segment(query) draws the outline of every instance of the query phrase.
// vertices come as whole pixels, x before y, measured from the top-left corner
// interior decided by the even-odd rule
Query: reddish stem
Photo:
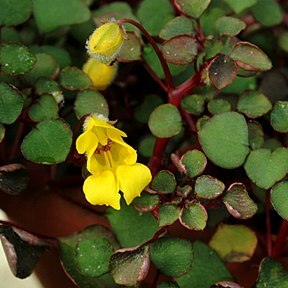
[[[285,246],[287,233],[288,231],[288,222],[284,220],[283,220],[277,236],[273,250],[272,257],[277,258],[281,257],[283,250]]]
[[[267,247],[267,251],[268,257],[271,257],[272,255],[272,238],[271,225],[270,208],[270,191],[267,191],[266,196],[265,203],[266,221],[266,235]]]

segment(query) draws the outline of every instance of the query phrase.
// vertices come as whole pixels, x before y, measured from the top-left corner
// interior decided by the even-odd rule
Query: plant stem
[[[267,247],[267,251],[268,257],[271,257],[272,255],[272,239],[271,226],[270,209],[270,191],[267,191],[266,196],[265,203],[266,221],[266,235]]]
[[[156,43],[153,38],[142,25],[132,19],[124,18],[117,21],[117,22],[121,25],[125,23],[129,23],[133,25],[139,29],[149,42],[153,48],[158,57],[159,60],[162,66],[165,76],[166,84],[168,88],[168,91],[174,89],[174,85],[172,76],[169,68],[167,63],[164,58],[161,51]]]
[[[288,230],[288,222],[285,220],[283,220],[279,230],[279,232],[277,236],[273,250],[272,257],[277,258],[281,257],[281,255],[283,251],[286,241],[286,238]]]
[[[23,133],[25,129],[25,123],[21,121],[19,124],[16,134],[15,139],[13,145],[11,149],[9,160],[10,158],[10,160],[16,157],[17,155],[17,149],[18,151],[20,141],[22,137]]]

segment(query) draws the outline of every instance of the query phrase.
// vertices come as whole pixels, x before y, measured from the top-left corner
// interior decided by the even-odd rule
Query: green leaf
[[[281,33],[278,38],[278,44],[281,49],[287,53],[288,51],[288,32],[286,31],[285,31]]]
[[[160,227],[161,227],[173,224],[179,217],[180,213],[180,207],[177,206],[173,204],[165,204],[161,206],[158,213],[158,222]]]
[[[118,245],[112,233],[105,227],[98,225],[94,225],[86,228],[85,229],[67,237],[59,238],[58,242],[60,250],[61,261],[65,270],[72,279],[80,286],[86,288],[117,287],[110,274],[105,274],[99,277],[93,277],[80,273],[79,266],[78,268],[80,257],[80,269],[84,263],[88,264],[88,273],[92,274],[99,269],[107,268],[109,261],[108,254],[110,254],[112,244],[113,250],[118,249]],[[105,262],[100,263],[98,258],[90,258],[91,254],[98,257],[98,254],[101,245],[107,255],[102,258]],[[79,252],[79,248],[86,258],[86,262],[82,260]],[[101,267],[97,268],[99,264]],[[110,242],[109,246],[107,242]]]
[[[151,260],[159,270],[162,273],[169,276],[178,276],[187,272],[190,268],[192,264],[193,260],[193,252],[191,242],[187,240],[174,238],[161,238],[154,242],[150,247],[150,254]]]
[[[211,1],[212,0],[175,0],[175,4],[178,9],[179,10],[183,13],[187,15],[195,18],[199,18],[202,14],[207,8]]]
[[[204,108],[205,100],[203,95],[193,94],[195,95],[189,95],[184,97],[181,102],[181,107],[187,112],[198,116],[202,114],[204,110]]]
[[[131,286],[135,285],[140,282],[144,280],[148,272],[150,266],[149,251],[149,246],[145,246],[143,247],[139,247],[126,249],[122,249],[115,252],[112,256],[110,261],[110,265],[111,273],[116,283],[120,285]]]
[[[31,0],[0,0],[0,26],[13,26],[21,24],[26,21],[30,17],[32,10],[32,4]]]
[[[251,7],[255,4],[256,4],[258,0],[243,0],[239,1],[231,0],[224,0],[238,15],[246,9]]]
[[[135,198],[132,203],[137,210],[147,212],[154,210],[159,204],[160,202],[159,196],[155,194],[151,194],[143,192],[140,197]]]
[[[69,90],[83,90],[88,88],[93,85],[92,81],[91,80],[83,71],[76,67],[65,67],[62,71],[61,69],[60,78],[60,85]]]
[[[179,219],[181,224],[188,229],[197,231],[202,230],[206,227],[208,216],[207,212],[203,205],[199,203],[194,203],[186,207],[184,207],[181,211],[180,217]]]
[[[5,136],[5,126],[4,125],[0,123],[0,143],[1,143]]]
[[[183,35],[190,35],[194,32],[192,20],[186,17],[182,16],[178,16],[166,23],[166,24],[162,29],[160,32],[159,37],[165,40],[168,40],[176,36]]]
[[[262,127],[259,123],[255,121],[247,122],[249,134],[249,144],[252,149],[253,150],[261,148],[264,142],[264,133]]]
[[[114,209],[110,208],[107,209],[107,213],[106,215],[109,221],[116,236],[122,247],[131,247],[142,244],[146,241],[150,240],[157,231],[159,227],[155,218],[149,213],[145,213],[137,211],[133,206],[126,206],[123,202],[121,205],[121,210],[118,211]]]
[[[200,22],[202,30],[204,35],[208,36],[209,35],[213,35],[213,34],[217,35],[218,33],[216,29],[215,23],[218,18],[226,15],[226,13],[223,9],[216,7],[215,8],[209,9],[206,10],[200,18]]]
[[[205,169],[207,164],[207,160],[204,154],[200,151],[196,149],[195,149],[191,151],[187,151],[181,158],[181,163],[184,167],[184,170],[189,177],[193,178],[201,174],[202,174]]]
[[[5,27],[5,26],[1,28],[1,36],[0,38],[2,43],[9,42],[20,42],[21,40],[20,35],[17,30],[13,27]]]
[[[19,164],[15,163],[17,164],[10,164],[3,166],[0,167],[0,190],[1,190],[6,193],[12,195],[17,195],[24,191],[27,186],[28,180],[28,174],[27,170],[24,165]]]
[[[240,33],[246,26],[245,22],[237,18],[232,17],[228,16],[224,16],[219,18],[218,18],[215,24],[220,36],[234,36]]]
[[[191,36],[185,35],[181,35],[172,38],[164,42],[162,48],[162,53],[167,62],[170,63],[174,64],[183,65],[192,63],[197,55],[198,45],[198,44],[195,38]]]
[[[127,62],[132,61],[141,60],[141,53],[142,55],[141,47],[142,49],[141,41],[140,37],[133,31],[127,32],[126,31],[127,38],[125,39],[120,51],[119,55],[117,57],[118,60],[122,62]]]
[[[156,109],[154,109],[150,116],[148,123],[148,125],[151,131],[156,137],[163,138],[167,138],[171,137],[180,133],[182,126],[181,116],[178,110],[174,105],[170,104],[161,104],[163,105],[159,105]]]
[[[156,174],[151,183],[151,188],[159,192],[164,193],[173,193],[175,189],[177,184],[174,174],[167,170],[161,170]]]
[[[108,104],[106,100],[102,94],[96,90],[83,90],[85,91],[80,91],[77,95],[74,105],[74,109],[77,117],[79,119],[85,115],[89,114],[94,113],[100,114],[105,116],[108,117],[109,113]]]
[[[144,136],[140,141],[138,147],[138,149],[139,153],[143,155],[143,156],[148,158],[152,156],[153,155],[154,145],[155,147],[156,138],[152,135],[151,134]]]
[[[209,175],[202,175],[196,179],[195,185],[194,189],[197,196],[197,197],[207,199],[212,199],[216,198],[224,192],[225,186],[223,182]]]
[[[218,166],[228,169],[236,168],[242,165],[249,151],[248,144],[248,128],[244,117],[236,112],[225,112],[214,116],[205,122],[198,133],[200,142],[204,152],[209,159]]]
[[[213,59],[209,65],[208,70],[210,80],[212,83],[212,85],[218,89],[221,89],[227,86],[233,82],[237,74],[237,68],[234,61],[228,56],[226,55],[218,55]]]
[[[0,123],[7,124],[12,124],[18,118],[21,113],[24,103],[24,98],[18,92],[16,89],[11,87],[11,86],[4,82],[0,82],[0,104],[1,102],[0,109]]]
[[[157,288],[179,288],[178,284],[175,282],[161,282],[158,286],[157,284]]]
[[[68,155],[72,142],[72,132],[67,124],[63,121],[59,119],[54,120],[48,120],[38,123],[35,128],[32,129],[29,134],[26,135],[21,145],[21,150],[24,157],[29,160],[36,163],[49,164],[54,164],[59,163],[64,161]]]
[[[209,288],[215,283],[221,281],[227,281],[232,280],[232,277],[227,269],[225,265],[215,251],[202,242],[197,241],[192,244],[194,257],[190,270],[185,274],[180,277],[175,279],[178,285],[182,288]]]
[[[24,75],[25,81],[26,79],[29,83],[34,84],[39,78],[44,77],[51,79],[55,77],[59,70],[59,67],[57,62],[54,57],[53,57],[48,54],[43,53],[39,53],[35,55],[37,60],[32,70],[28,72]]]
[[[8,74],[12,75],[16,75],[23,74],[28,71],[31,70],[34,65],[36,61],[36,57],[32,54],[26,46],[19,44],[2,44],[0,47],[0,63],[2,66],[2,71]]]
[[[279,215],[286,220],[288,220],[288,201],[287,197],[288,181],[285,181],[281,182],[272,187],[271,192],[271,202],[273,206]]]
[[[36,122],[52,119],[58,118],[58,106],[56,101],[53,97],[53,96],[46,94],[45,94],[40,97],[38,101],[33,104],[30,108],[28,114],[31,119]]]
[[[284,288],[288,287],[288,274],[286,270],[284,268],[281,263],[274,259],[268,258],[264,258],[261,263],[260,266],[260,272],[258,277],[257,282],[255,287],[258,288],[275,287],[280,288]]]
[[[244,166],[246,172],[248,176],[255,184],[261,188],[268,189],[272,187],[275,183],[285,177],[288,171],[288,149],[282,147],[278,148],[272,152],[270,149],[259,149],[251,151],[248,157]]]
[[[44,241],[33,235],[27,232],[14,227],[6,226],[0,226],[0,236],[4,251],[11,270],[15,277],[22,279],[28,277],[33,271],[38,261],[41,257],[45,251],[48,246]]]
[[[283,133],[288,132],[288,101],[277,101],[273,108],[272,113],[271,111],[270,119],[272,127],[277,131]]]
[[[230,55],[231,58],[236,61],[237,66],[245,70],[250,71],[256,71],[254,72],[270,70],[272,68],[272,64],[267,55],[258,47],[248,42],[238,42],[235,46],[231,54]]]
[[[242,113],[244,113],[247,117],[251,118],[255,118],[260,117],[264,115],[269,112],[272,108],[272,105],[268,98],[263,94],[261,92],[255,91],[248,91],[250,92],[246,92],[240,96],[237,106],[237,110]]]
[[[52,96],[58,104],[63,103],[64,99],[64,97],[62,93],[62,91],[59,85],[56,81],[45,78],[39,78],[35,84],[35,90],[38,95],[48,94]]]
[[[33,0],[33,12],[36,22],[38,28],[41,33],[45,33],[50,32],[58,28],[68,25],[82,23],[86,21],[90,18],[90,11],[84,2],[79,0],[61,0],[60,2],[56,0],[52,0],[48,1],[44,0]]]
[[[228,94],[232,93],[239,94],[243,93],[246,90],[255,90],[258,86],[258,84],[256,82],[256,78],[254,77],[241,77],[237,76],[233,82],[229,85],[225,87],[222,91],[224,93],[228,93]]]
[[[239,219],[246,219],[250,218],[256,214],[257,210],[257,206],[249,196],[245,186],[241,183],[234,183],[229,187],[223,198],[223,201],[226,206],[226,207],[230,214]]]
[[[214,115],[217,114],[218,114],[231,111],[231,105],[227,100],[223,99],[213,99],[209,101],[207,107],[209,112]]]
[[[152,0],[143,0],[139,6],[137,12],[137,16],[141,22],[141,23],[147,30],[152,36],[157,35],[158,35],[163,26],[170,20],[173,18],[173,8],[171,5],[169,0],[160,0],[156,1]]]
[[[209,242],[209,246],[215,250],[224,261],[231,262],[243,262],[248,260],[252,257],[257,246],[257,238],[255,232],[249,228],[243,225],[232,225],[220,224]]]
[[[253,14],[257,21],[261,23],[264,26],[272,26],[280,24],[282,22],[283,18],[281,7],[275,0],[257,0],[257,3],[251,9],[252,14]]]

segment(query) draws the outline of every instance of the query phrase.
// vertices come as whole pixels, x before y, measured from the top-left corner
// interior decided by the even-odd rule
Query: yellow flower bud
[[[123,27],[119,25],[115,22],[110,22],[104,24],[98,28],[93,32],[89,38],[86,43],[86,47],[89,55],[100,62],[105,63],[103,64],[108,64],[114,60],[119,52],[123,43],[125,36],[125,32]]]
[[[92,58],[89,58],[87,62],[85,63],[83,67],[83,71],[89,76],[93,83],[94,87],[98,90],[104,90],[111,84],[115,77],[117,73],[117,69],[118,67],[117,62],[112,65],[112,66],[104,64]]]

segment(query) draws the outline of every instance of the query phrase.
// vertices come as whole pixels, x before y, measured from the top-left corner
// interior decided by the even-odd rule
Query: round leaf
[[[191,151],[187,151],[181,158],[181,162],[187,174],[190,178],[193,178],[203,173],[207,164],[207,160],[204,154],[200,151],[196,149],[195,149]]]
[[[228,112],[231,111],[231,105],[227,100],[223,99],[213,99],[209,101],[207,107],[210,113],[216,115],[214,114],[219,114],[224,112]]]
[[[176,7],[183,13],[189,16],[191,16],[195,18],[199,18],[202,14],[207,8],[211,1],[212,0],[175,0]]]
[[[183,208],[181,211],[180,217],[179,219],[182,225],[188,229],[197,231],[200,230],[204,230],[205,227],[207,222],[208,216],[206,209],[202,205],[198,203],[193,203],[195,204],[190,205],[186,208]]]
[[[192,246],[190,241],[182,239],[172,238],[161,238],[154,242],[150,247],[150,256],[152,261],[159,270],[164,274],[170,276],[178,276],[188,271],[193,261],[193,255]]]
[[[225,112],[214,116],[205,122],[198,133],[200,142],[205,154],[212,162],[221,167],[228,169],[236,168],[242,165],[249,151],[248,144],[248,128],[244,117],[236,112]]]
[[[247,227],[243,225],[230,225],[220,224],[217,229],[215,233],[209,243],[209,246],[215,250],[220,256],[224,260],[228,262],[243,262],[248,260],[252,257],[257,246],[257,238],[254,231]]]
[[[18,25],[26,21],[30,17],[32,10],[32,1],[30,0],[0,0],[0,26],[9,26]]]
[[[137,34],[134,32],[132,31],[128,32],[130,31],[126,32],[127,36],[126,35],[127,39],[125,39],[118,56],[117,57],[118,60],[122,62],[126,62],[138,60],[141,60],[141,40]]]
[[[180,213],[180,208],[173,204],[165,204],[160,207],[158,214],[158,222],[160,227],[161,227],[173,224],[178,218]]]
[[[288,200],[287,196],[288,186],[288,181],[284,181],[275,185],[271,190],[271,202],[273,206],[280,216],[286,220],[288,220]]]
[[[108,117],[109,113],[108,104],[106,100],[102,94],[96,90],[83,90],[85,91],[80,91],[77,95],[74,106],[75,113],[78,118],[79,119],[85,115],[89,114],[94,113],[100,114],[105,116]]]
[[[151,188],[159,192],[166,193],[170,193],[174,192],[175,189],[177,184],[174,174],[167,170],[160,170],[153,179],[151,183]]]
[[[220,36],[224,35],[227,36],[234,36],[240,33],[246,26],[245,22],[237,18],[232,17],[228,16],[226,16],[218,18],[215,24]]]
[[[195,191],[196,195],[200,198],[208,199],[212,199],[216,198],[224,192],[225,186],[223,182],[211,176],[207,175],[202,175],[196,179],[195,186]]]
[[[259,123],[255,121],[253,121],[246,123],[248,124],[249,138],[249,144],[252,149],[253,150],[261,148],[264,142],[264,133],[262,127]]]
[[[22,74],[32,69],[36,61],[35,57],[29,50],[26,46],[19,44],[3,44],[0,48],[0,63],[2,66],[2,71],[8,74],[13,75],[17,75]]]
[[[32,129],[30,133],[26,135],[21,145],[21,150],[24,157],[29,160],[33,162],[45,164],[54,164],[59,163],[64,161],[68,155],[72,142],[72,132],[68,126],[64,121],[58,119],[56,120],[48,120],[38,123],[34,129]]]
[[[187,112],[198,116],[202,114],[204,110],[204,108],[205,100],[203,95],[199,95],[195,94],[196,95],[189,95],[184,97],[181,102],[181,107]]]
[[[248,157],[244,166],[246,172],[248,176],[255,184],[261,188],[266,189],[270,188],[278,181],[285,177],[288,172],[288,148],[278,148],[272,152],[271,150],[267,149],[259,149],[251,151]]]
[[[182,125],[181,116],[178,110],[174,105],[168,104],[163,104],[159,106],[151,113],[148,124],[151,131],[156,137],[162,138],[166,138],[171,137],[180,133]]]
[[[197,42],[193,37],[186,35],[181,35],[170,39],[163,43],[162,50],[163,55],[167,62],[174,64],[183,65],[192,63],[195,58],[197,54],[197,46],[198,46]]]
[[[155,194],[151,194],[143,192],[140,197],[138,197],[133,200],[133,204],[136,209],[140,211],[148,212],[153,210],[157,207],[160,202],[159,196]]]
[[[279,101],[274,105],[270,118],[272,127],[277,131],[283,133],[288,132],[288,101]]]
[[[4,82],[0,82],[0,104],[1,102],[0,109],[0,123],[7,124],[11,124],[18,118],[21,113],[24,103],[24,98],[19,94],[17,90],[11,87],[11,86]]]

